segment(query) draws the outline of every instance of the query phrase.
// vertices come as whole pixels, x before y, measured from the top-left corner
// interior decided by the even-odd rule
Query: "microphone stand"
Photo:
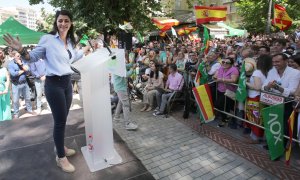
[[[100,40],[101,40],[108,51],[110,53],[109,56],[112,56],[112,60],[116,59],[116,55],[114,55],[114,54],[111,50],[108,45],[104,40],[100,38]]]

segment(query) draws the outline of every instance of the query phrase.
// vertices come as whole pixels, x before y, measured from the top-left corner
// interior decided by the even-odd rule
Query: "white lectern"
[[[122,159],[116,151],[114,147],[113,134],[112,121],[110,97],[109,76],[109,72],[124,76],[126,75],[125,60],[125,56],[124,49],[112,49],[113,52],[116,58],[112,60],[112,56],[109,56],[109,52],[104,47],[78,61],[72,65],[81,72],[81,76],[82,86],[83,102],[85,125],[86,138],[87,146],[82,147],[81,150],[91,172],[103,169],[122,162]]]

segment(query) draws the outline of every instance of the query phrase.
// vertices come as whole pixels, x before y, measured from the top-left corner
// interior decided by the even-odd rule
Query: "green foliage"
[[[43,20],[37,20],[37,31],[43,32],[47,33],[51,31],[52,29],[54,19],[54,15],[46,12],[44,8],[42,8],[41,11],[41,19]]]
[[[192,9],[195,4],[199,5],[203,5],[203,4],[205,0],[186,0],[186,1],[188,5],[188,7]]]
[[[239,15],[244,18],[243,19],[242,28],[243,28],[247,29],[249,33],[250,32],[261,33],[265,31],[267,22],[269,4],[269,0],[240,0],[235,3],[237,7],[237,11]],[[299,20],[300,14],[300,5],[299,0],[276,0],[272,2],[274,3],[272,4],[277,3],[286,7],[288,13],[290,17],[294,20]],[[295,27],[296,26],[292,26],[289,30],[289,31],[293,31]],[[272,26],[271,30],[275,31],[279,30]],[[273,18],[273,16],[274,12],[272,7],[272,13],[271,17]]]
[[[90,28],[99,31],[104,31],[108,32],[116,30],[119,24],[123,24],[125,20],[126,21],[131,22],[132,26],[137,30],[142,32],[146,30],[154,29],[155,28],[152,23],[150,17],[155,16],[161,12],[161,6],[159,1],[155,0],[95,0],[48,0],[48,3],[57,8],[66,9],[73,13],[75,22],[79,20],[86,23],[85,30]],[[37,4],[44,1],[42,0],[29,0],[31,4]]]

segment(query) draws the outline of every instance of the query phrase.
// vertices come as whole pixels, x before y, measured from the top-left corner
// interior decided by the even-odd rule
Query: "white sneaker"
[[[138,125],[134,123],[133,123],[129,122],[131,123],[127,123],[125,128],[127,129],[125,130],[136,130],[138,127]]]
[[[56,155],[56,160],[58,168],[59,167],[65,172],[71,173],[75,171],[75,167],[70,163],[66,157],[60,158],[59,159]]]
[[[68,157],[72,156],[76,154],[76,151],[73,149],[68,148],[65,146],[64,145],[65,155],[67,157]],[[55,155],[57,153],[56,148],[54,145],[54,149]]]

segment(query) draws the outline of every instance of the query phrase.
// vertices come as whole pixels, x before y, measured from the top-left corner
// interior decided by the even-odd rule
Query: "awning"
[[[46,33],[38,32],[34,31],[28,28],[16,20],[12,17],[9,17],[7,20],[0,25],[0,45],[4,45],[3,35],[7,33],[11,34],[14,37],[18,36],[20,39],[23,45],[26,44],[37,44],[39,41],[41,36],[42,36]]]
[[[229,34],[225,36],[245,36],[247,32],[246,30],[239,29],[233,28],[227,25],[222,22],[220,22],[216,24],[219,26],[227,29],[228,29],[229,33]]]
[[[227,32],[229,31],[225,28],[221,27],[216,24],[201,24],[206,27],[211,31],[226,32]]]

